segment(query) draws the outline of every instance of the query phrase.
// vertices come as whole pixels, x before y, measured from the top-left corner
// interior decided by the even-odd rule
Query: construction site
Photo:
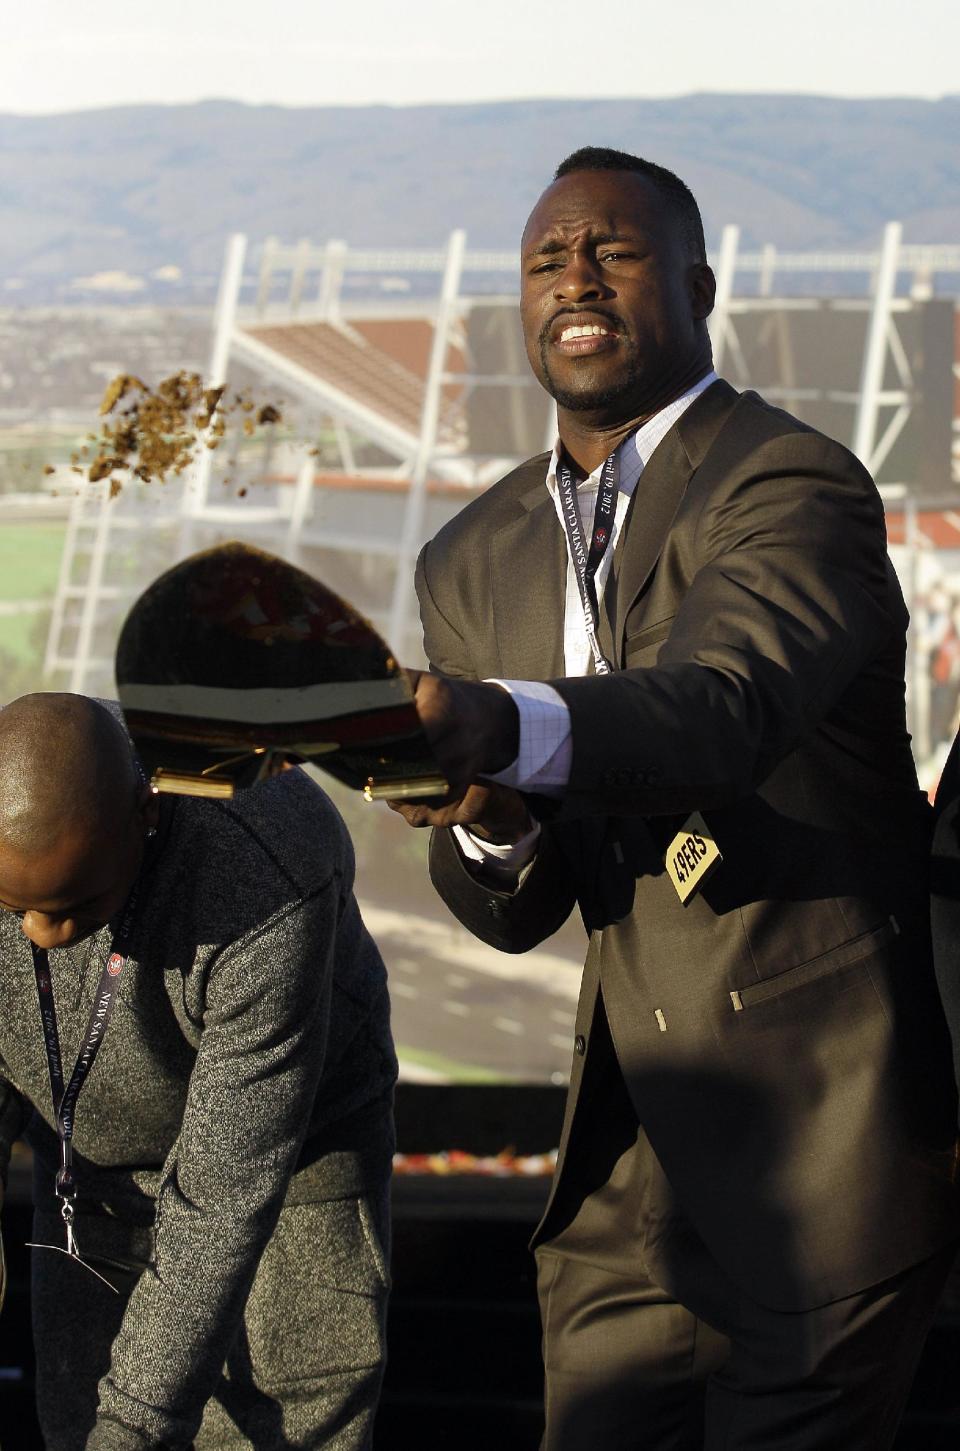
[[[325,582],[369,618],[404,664],[424,663],[412,575],[423,540],[515,464],[554,445],[555,407],[528,369],[518,316],[516,257],[509,253],[471,251],[462,230],[435,251],[357,250],[337,241],[253,244],[239,234],[227,242],[204,380],[279,406],[282,424],[256,428],[240,408],[229,413],[220,448],[197,448],[193,465],[177,478],[89,482],[67,463],[52,469],[39,492],[4,496],[8,541],[14,549],[19,524],[44,524],[60,551],[47,587],[31,583],[27,599],[4,604],[45,630],[42,662],[26,685],[112,697],[114,644],[130,603],[152,578],[190,553],[233,538],[271,550]],[[960,355],[960,246],[904,245],[898,223],[890,222],[871,253],[742,251],[736,226],[725,227],[713,258],[719,293],[710,325],[717,370],[739,389],[750,388],[854,449],[875,476],[884,499],[891,553],[912,612],[907,710],[923,785],[933,787],[956,724],[960,689]],[[426,878],[422,841],[382,808],[368,807],[323,778],[346,816],[357,846],[365,911],[390,964],[397,1032],[405,1076],[448,1080],[484,1076],[564,1080],[583,949],[577,924],[542,949],[513,962],[477,943],[439,908]]]
[[[53,466],[41,491],[0,499],[11,540],[18,524],[61,530],[58,574],[19,603],[46,633],[34,686],[112,696],[114,644],[130,602],[158,573],[197,550],[236,538],[279,554],[333,587],[373,621],[402,662],[423,663],[412,572],[422,542],[513,465],[554,445],[556,413],[527,366],[517,310],[516,260],[512,254],[472,252],[459,230],[437,251],[366,251],[340,243],[228,240],[204,381],[276,406],[283,423],[259,428],[240,407],[231,413],[220,448],[203,448],[179,478],[86,482],[69,463]],[[717,371],[739,389],[751,389],[851,447],[877,479],[885,505],[890,551],[912,613],[906,702],[922,783],[932,790],[957,723],[960,682],[960,245],[907,245],[893,220],[870,252],[811,253],[741,250],[736,226],[726,227],[713,258],[719,297],[710,324]],[[579,990],[584,933],[577,921],[532,953],[509,957],[481,944],[443,910],[426,879],[424,836],[321,777],[347,819],[356,848],[361,911],[387,962],[401,1077],[397,1114],[400,1148],[427,1164],[438,1144],[467,1144],[479,1154],[541,1151],[557,1141]],[[400,1174],[394,1185],[396,1291],[391,1314],[391,1362],[378,1429],[382,1444],[485,1445],[493,1433],[533,1445],[541,1421],[539,1328],[524,1245],[545,1201],[549,1167],[527,1177],[448,1176],[444,1162],[432,1173]],[[931,1451],[955,1443],[955,1289],[930,1340],[897,1448]],[[25,1419],[32,1389],[29,1358],[7,1350],[5,1400]],[[11,1310],[27,1324],[27,1265],[11,1263]],[[15,1160],[8,1208],[26,1217],[28,1168]]]
[[[459,230],[436,252],[353,250],[341,242],[251,245],[239,234],[227,243],[206,377],[209,386],[230,385],[240,368],[259,399],[282,402],[285,426],[248,436],[237,421],[219,451],[204,450],[183,480],[127,485],[111,497],[108,483],[79,485],[69,472],[52,478],[48,491],[71,495],[60,575],[52,602],[43,671],[47,685],[109,695],[114,641],[125,610],[144,582],[188,553],[232,537],[256,543],[317,574],[369,616],[401,660],[422,662],[412,577],[420,545],[447,519],[516,463],[554,445],[554,407],[528,369],[517,315],[516,260],[512,254],[472,252]],[[750,388],[851,447],[872,472],[885,500],[892,553],[908,600],[920,603],[933,585],[949,581],[960,563],[960,516],[953,510],[960,474],[957,295],[960,291],[960,246],[904,245],[897,222],[888,224],[875,252],[809,254],[738,250],[738,228],[725,227],[715,257],[718,301],[710,324],[717,370],[738,388]],[[915,611],[909,707],[918,760],[934,752],[925,680],[930,668],[920,609]]]

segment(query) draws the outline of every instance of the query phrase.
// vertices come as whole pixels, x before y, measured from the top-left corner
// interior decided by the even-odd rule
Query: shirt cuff
[[[463,826],[454,826],[453,831],[462,854],[469,860],[480,865],[491,864],[517,874],[536,856],[540,833],[540,824],[536,821],[531,829],[516,843],[493,843],[476,836]]]
[[[516,760],[503,770],[486,778],[499,784],[544,795],[559,796],[568,784],[572,761],[572,747],[569,708],[554,687],[542,682],[492,679],[487,681],[506,690],[514,700],[519,716],[519,750]]]

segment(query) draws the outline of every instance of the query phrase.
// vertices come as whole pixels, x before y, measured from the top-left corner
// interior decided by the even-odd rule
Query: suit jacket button
[[[582,1056],[585,1054],[586,1046],[586,1040],[585,1036],[581,1034],[577,1034],[574,1041],[574,1050],[577,1055]]]
[[[503,918],[506,914],[504,904],[497,898],[494,897],[487,900],[487,911],[490,916],[496,918]]]

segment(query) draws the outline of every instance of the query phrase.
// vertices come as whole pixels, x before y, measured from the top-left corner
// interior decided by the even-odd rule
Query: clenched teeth
[[[565,328],[562,332],[559,341],[563,342],[575,338],[589,336],[604,336],[609,335],[606,329],[598,325],[576,325]]]

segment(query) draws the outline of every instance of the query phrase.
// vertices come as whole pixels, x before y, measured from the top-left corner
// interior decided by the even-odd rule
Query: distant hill
[[[455,226],[465,226],[471,245],[514,246],[528,209],[559,159],[581,144],[611,144],[645,154],[677,170],[698,195],[711,243],[727,220],[740,222],[745,242],[801,248],[874,244],[886,219],[898,217],[909,241],[960,241],[960,95],[938,101],[698,94],[669,100],[549,100],[451,106],[287,109],[214,100],[190,106],[137,106],[51,117],[0,116],[0,305],[76,298],[75,279],[107,272],[143,279],[164,268],[168,280],[154,280],[138,296],[201,295],[218,273],[225,237],[232,230],[284,238],[341,236],[353,244],[436,245]]]

